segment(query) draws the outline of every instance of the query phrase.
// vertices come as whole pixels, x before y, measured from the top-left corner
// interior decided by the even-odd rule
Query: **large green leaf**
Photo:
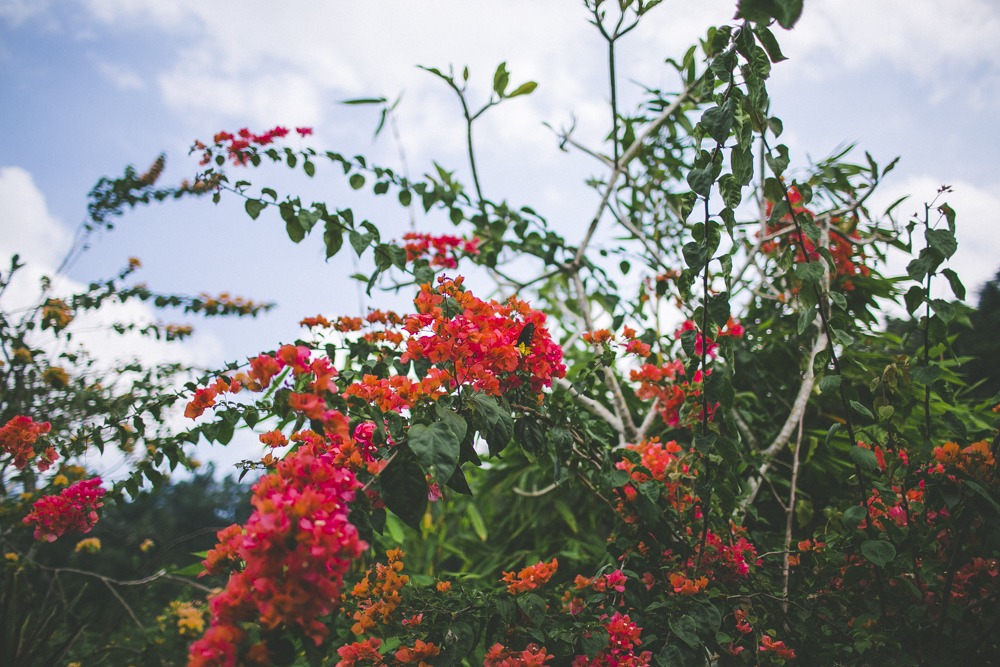
[[[430,425],[417,424],[410,428],[407,437],[407,441],[421,467],[425,472],[441,482],[447,482],[454,473],[458,462],[461,441],[457,434],[446,424],[442,422],[436,422]]]

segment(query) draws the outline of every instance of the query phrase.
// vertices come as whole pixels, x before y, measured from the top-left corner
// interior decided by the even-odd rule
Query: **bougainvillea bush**
[[[370,292],[411,290],[413,305],[402,312],[304,314],[302,336],[191,383],[181,402],[189,428],[164,438],[175,446],[204,438],[228,442],[236,426],[256,432],[265,454],[249,453],[241,468],[256,472],[250,520],[218,532],[218,545],[183,573],[209,592],[205,607],[185,606],[189,646],[180,658],[149,629],[135,636],[142,660],[203,666],[268,665],[570,666],[994,664],[1000,649],[1000,514],[995,401],[970,400],[951,341],[967,320],[962,282],[946,262],[955,252],[956,213],[946,204],[947,187],[911,217],[869,209],[869,198],[893,166],[839,154],[803,169],[792,165],[766,81],[784,58],[775,34],[793,28],[803,4],[792,0],[744,1],[731,22],[710,30],[675,66],[685,85],[672,95],[653,91],[637,110],[618,110],[612,73],[609,138],[604,146],[582,147],[566,129],[557,141],[601,162],[607,174],[592,181],[597,209],[576,238],[559,235],[529,203],[483,197],[471,130],[482,113],[535,89],[534,81],[512,88],[505,64],[497,68],[487,104],[470,109],[470,76],[426,68],[456,93],[464,113],[472,182],[464,185],[443,168],[417,182],[362,158],[284,145],[289,129],[223,131],[191,148],[201,170],[191,184],[155,193],[130,173],[95,190],[93,200],[115,211],[151,199],[204,195],[283,225],[295,244],[321,237],[328,259],[353,252],[375,266],[362,280]],[[305,205],[296,195],[257,185],[278,162],[309,177],[338,179],[423,209],[425,230],[398,234],[330,201]],[[43,541],[90,529],[100,505],[94,487],[79,483],[25,511],[23,521]],[[19,411],[4,428],[4,451],[13,465],[51,465],[60,444],[41,409]],[[586,8],[610,50],[659,3],[589,1]],[[911,253],[905,276],[883,276],[888,252]],[[932,299],[932,285],[943,281],[959,300]],[[911,317],[889,323],[885,306],[894,302]]]

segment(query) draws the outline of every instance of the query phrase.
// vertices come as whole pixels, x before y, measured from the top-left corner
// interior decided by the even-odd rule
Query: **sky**
[[[415,178],[432,170],[435,161],[470,183],[458,102],[448,88],[415,66],[469,68],[472,103],[486,101],[496,65],[506,61],[513,84],[534,79],[539,89],[488,112],[474,130],[484,195],[533,207],[571,240],[580,236],[598,201],[583,181],[603,171],[591,157],[561,151],[551,129],[576,122],[576,139],[597,148],[607,131],[609,97],[604,43],[577,0],[402,0],[306,2],[93,0],[0,0],[0,246],[0,264],[16,251],[30,261],[20,298],[29,298],[36,277],[54,271],[86,211],[87,193],[100,177],[120,175],[128,163],[143,171],[162,151],[168,155],[162,183],[177,183],[198,169],[187,148],[223,129],[310,126],[310,146],[371,159],[402,172],[398,148],[386,131],[374,142],[375,109],[340,104],[351,98],[402,95],[396,117],[409,171]],[[989,0],[809,0],[794,31],[775,30],[787,60],[774,67],[769,85],[773,114],[783,119],[794,170],[856,141],[858,161],[866,149],[881,165],[900,155],[899,165],[871,201],[874,213],[909,193],[900,213],[913,213],[945,183],[954,189],[945,199],[958,213],[959,252],[952,262],[970,289],[969,301],[1000,266],[1000,142],[994,116],[1000,105],[1000,52],[993,46],[1000,27],[1000,3]],[[347,276],[369,265],[345,251],[326,263],[318,237],[291,244],[273,208],[252,222],[232,197],[215,206],[206,199],[139,208],[118,220],[113,231],[94,238],[91,247],[63,278],[67,287],[110,276],[135,256],[144,262],[137,278],[159,291],[191,294],[228,292],[279,305],[255,321],[193,321],[136,307],[120,315],[195,324],[197,334],[184,345],[121,344],[88,322],[89,342],[105,355],[131,355],[209,365],[242,358],[299,336],[298,319],[319,313],[356,315],[370,304]],[[642,101],[642,86],[676,91],[679,77],[664,59],[678,58],[711,26],[732,21],[734,0],[665,0],[618,47],[619,106],[627,110]],[[280,167],[253,173],[249,180],[343,208],[377,223],[387,238],[398,238],[410,228],[403,208],[350,190],[332,166],[320,163],[313,181]],[[451,225],[435,216],[417,221],[419,230],[443,232]],[[246,455],[206,453],[222,465]],[[908,260],[897,256],[888,267],[899,272]]]

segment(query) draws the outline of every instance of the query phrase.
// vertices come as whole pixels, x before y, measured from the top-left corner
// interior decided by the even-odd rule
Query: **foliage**
[[[473,122],[492,107],[536,89],[530,81],[507,94],[510,75],[503,63],[495,70],[489,102],[473,113],[467,97],[471,74],[425,68],[456,93],[463,108],[474,194],[444,167],[416,182],[358,156],[282,146],[287,130],[222,132],[192,148],[206,168],[194,181],[218,203],[235,196],[254,220],[275,208],[292,242],[302,243],[321,223],[327,258],[349,251],[374,259],[367,290],[414,288],[413,312],[305,318],[308,339],[282,345],[190,384],[184,413],[196,426],[151,444],[155,453],[204,437],[226,443],[243,424],[273,451],[241,465],[265,473],[253,487],[252,515],[224,529],[204,561],[204,575],[229,577],[211,602],[211,620],[189,650],[191,665],[568,665],[833,664],[909,665],[991,660],[1000,643],[1000,606],[996,605],[1000,524],[995,403],[968,392],[950,325],[967,317],[960,302],[932,298],[931,283],[944,278],[960,300],[966,290],[947,262],[956,253],[956,212],[943,201],[947,188],[908,222],[870,212],[866,202],[895,164],[847,162],[849,150],[795,171],[766,87],[771,67],[784,59],[771,25],[791,29],[803,8],[793,0],[742,0],[733,23],[711,30],[674,65],[684,84],[677,95],[655,91],[631,116],[617,110],[614,48],[658,2],[585,3],[609,50],[612,118],[607,148],[589,149],[561,130],[559,141],[597,158],[610,173],[592,182],[601,203],[580,240],[563,238],[533,208],[485,198],[475,165]],[[231,179],[226,171],[300,165],[314,179],[325,161],[339,168],[352,189],[394,194],[404,208],[418,201],[429,218],[442,213],[464,236],[415,234],[399,245],[351,210]],[[881,275],[889,251],[915,254],[903,277]],[[886,301],[903,302],[912,319],[901,328],[883,326]],[[31,452],[49,461],[40,432]],[[618,237],[597,233],[608,217]],[[125,189],[146,186],[127,172]]]

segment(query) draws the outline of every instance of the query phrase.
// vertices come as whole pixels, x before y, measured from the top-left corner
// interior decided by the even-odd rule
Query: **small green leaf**
[[[832,331],[834,335],[842,345],[846,346],[850,346],[854,344],[854,338],[849,335],[845,332],[839,329],[833,328]]]
[[[315,173],[315,164],[308,160],[305,160],[303,166],[304,170],[308,177],[313,177]]]
[[[398,199],[401,205],[405,207],[409,207],[411,203],[412,199],[412,194],[410,190],[406,189],[400,191],[398,195]]]
[[[708,134],[720,144],[724,144],[730,133],[735,117],[735,111],[732,98],[728,99],[720,106],[713,107],[705,111],[700,122]]]
[[[714,175],[714,166],[710,164],[704,168],[700,169],[691,169],[686,178],[686,179],[693,192],[707,198],[711,191],[711,187],[715,180]]]
[[[865,407],[861,404],[856,401],[851,400],[850,403],[851,407],[859,414],[869,419],[874,419],[872,413]]]
[[[815,308],[808,308],[800,313],[798,320],[797,327],[798,334],[802,335],[815,319],[817,315],[817,312]]]
[[[788,166],[790,161],[788,147],[780,143],[775,149],[779,156],[773,157],[769,152],[765,157],[766,162],[776,177],[780,177],[781,175]]]
[[[261,212],[267,205],[267,203],[261,200],[255,199],[247,199],[245,202],[245,210],[252,219],[256,220]]]
[[[532,80],[521,85],[509,94],[507,97],[512,98],[523,95],[527,95],[533,92],[537,88],[538,84]]]
[[[355,173],[350,177],[349,182],[351,189],[358,190],[364,186],[365,182],[365,177],[359,173]]]
[[[604,628],[597,628],[586,633],[582,640],[583,650],[592,661],[598,654],[607,647],[610,636],[608,631]]]
[[[925,238],[929,246],[942,254],[945,259],[950,258],[957,250],[957,241],[953,233],[948,230],[937,230],[929,229],[925,231]]]

